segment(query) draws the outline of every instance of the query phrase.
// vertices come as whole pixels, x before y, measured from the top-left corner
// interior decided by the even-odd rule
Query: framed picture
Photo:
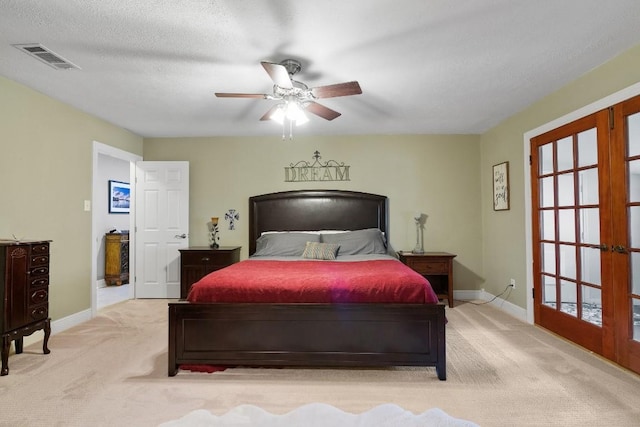
[[[505,210],[509,210],[510,206],[509,201],[510,197],[509,192],[509,165],[507,161],[493,166],[493,207],[495,211]]]
[[[108,191],[109,199],[108,203],[109,209],[109,213],[130,213],[130,184],[113,180],[109,180],[109,186]]]

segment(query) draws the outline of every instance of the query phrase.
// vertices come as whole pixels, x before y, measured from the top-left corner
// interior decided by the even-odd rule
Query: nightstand
[[[241,246],[222,246],[218,248],[202,247],[191,247],[179,250],[181,255],[180,298],[186,300],[191,285],[199,280],[206,275],[212,272],[231,265],[239,261]]]
[[[439,299],[447,298],[449,307],[453,307],[453,259],[457,255],[444,252],[426,252],[422,254],[416,254],[409,251],[400,251],[398,254],[400,261],[428,279],[437,295]]]

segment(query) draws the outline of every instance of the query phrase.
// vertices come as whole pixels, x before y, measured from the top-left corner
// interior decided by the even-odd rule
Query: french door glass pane
[[[575,235],[575,211],[572,209],[563,209],[559,211],[558,217],[559,227],[559,240],[565,242],[576,242]]]
[[[560,276],[572,279],[576,279],[576,247],[571,245],[559,245],[560,257]]]
[[[593,128],[578,134],[578,167],[582,167],[597,164],[597,133],[596,128]]]
[[[550,274],[555,275],[556,271],[556,253],[554,244],[546,243],[542,243],[542,262],[543,266],[542,271]]]
[[[549,174],[553,172],[553,143],[549,143],[539,147],[539,174],[544,175]]]
[[[579,210],[580,232],[580,243],[600,245],[600,227],[599,208],[587,208]]]
[[[596,285],[601,285],[601,262],[600,257],[601,253],[599,248],[583,247],[581,249],[581,271],[582,281],[585,282]]]
[[[556,308],[556,287],[555,282],[556,284],[555,278],[550,276],[542,275],[542,281],[541,279],[542,287],[542,300],[543,304]]]
[[[629,157],[640,155],[640,113],[636,113],[627,117],[627,127],[628,133],[627,137],[628,141],[627,153]]]
[[[631,255],[630,259],[631,263],[631,281],[632,285],[631,289],[633,294],[640,297],[640,253],[636,252],[631,252],[630,255]]]
[[[560,284],[561,300],[561,305],[560,310],[577,318],[577,285],[573,282],[561,280]]]
[[[582,285],[582,319],[590,323],[600,326],[602,325],[602,306],[601,289],[589,287]]]
[[[579,172],[579,189],[580,187],[579,202],[582,205],[593,205],[598,204],[599,200],[598,172],[598,168],[591,168]]]
[[[540,179],[540,189],[539,187],[540,195],[540,201],[541,207],[554,207],[554,180],[552,176],[544,178]]]
[[[640,248],[640,206],[630,206],[629,209],[629,223],[630,245],[633,248]]]
[[[632,303],[633,333],[633,339],[636,341],[640,341],[640,299],[632,299]]]
[[[573,138],[574,137],[570,136],[557,141],[557,153],[558,171],[568,170],[574,168],[573,159]]]
[[[640,160],[628,161],[629,175],[628,173],[629,185],[629,202],[640,202]]]
[[[572,206],[575,204],[574,193],[574,172],[567,173],[558,175],[558,206]]]
[[[541,240],[555,240],[555,218],[554,211],[549,210],[545,210],[540,212],[540,226]]]

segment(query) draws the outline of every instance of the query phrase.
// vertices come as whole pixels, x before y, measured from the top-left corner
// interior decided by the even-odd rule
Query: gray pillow
[[[337,244],[340,246],[338,255],[374,254],[387,254],[386,240],[382,232],[376,228],[350,231],[344,233],[328,234],[321,234],[321,242]]]
[[[256,244],[256,251],[253,256],[302,256],[307,242],[320,242],[320,234],[292,232],[284,232],[282,233],[274,233],[264,234],[257,239]]]

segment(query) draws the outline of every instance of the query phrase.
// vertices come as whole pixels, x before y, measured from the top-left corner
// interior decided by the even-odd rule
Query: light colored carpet
[[[129,300],[106,308],[94,319],[50,338],[51,355],[43,355],[39,343],[27,346],[23,354],[9,356],[9,376],[0,377],[0,426],[111,426],[116,425],[153,426],[182,417],[197,409],[205,409],[216,415],[221,415],[240,405],[254,405],[274,414],[283,414],[309,403],[325,403],[351,413],[362,413],[382,404],[392,403],[416,414],[438,407],[453,417],[472,421],[483,426],[594,426],[637,426],[640,419],[640,377],[599,358],[534,326],[528,325],[488,305],[476,306],[459,302],[454,309],[447,309],[448,379],[444,382],[437,380],[434,368],[347,369],[231,369],[214,374],[181,372],[175,377],[167,378],[167,300]]]
[[[206,410],[196,410],[177,420],[164,423],[159,427],[234,427],[249,426],[272,427],[418,427],[479,427],[475,423],[454,418],[437,408],[432,408],[420,414],[414,414],[394,404],[385,404],[377,406],[360,414],[352,414],[323,403],[311,403],[300,407],[281,415],[273,414],[253,405],[241,405],[222,415],[217,416]]]

